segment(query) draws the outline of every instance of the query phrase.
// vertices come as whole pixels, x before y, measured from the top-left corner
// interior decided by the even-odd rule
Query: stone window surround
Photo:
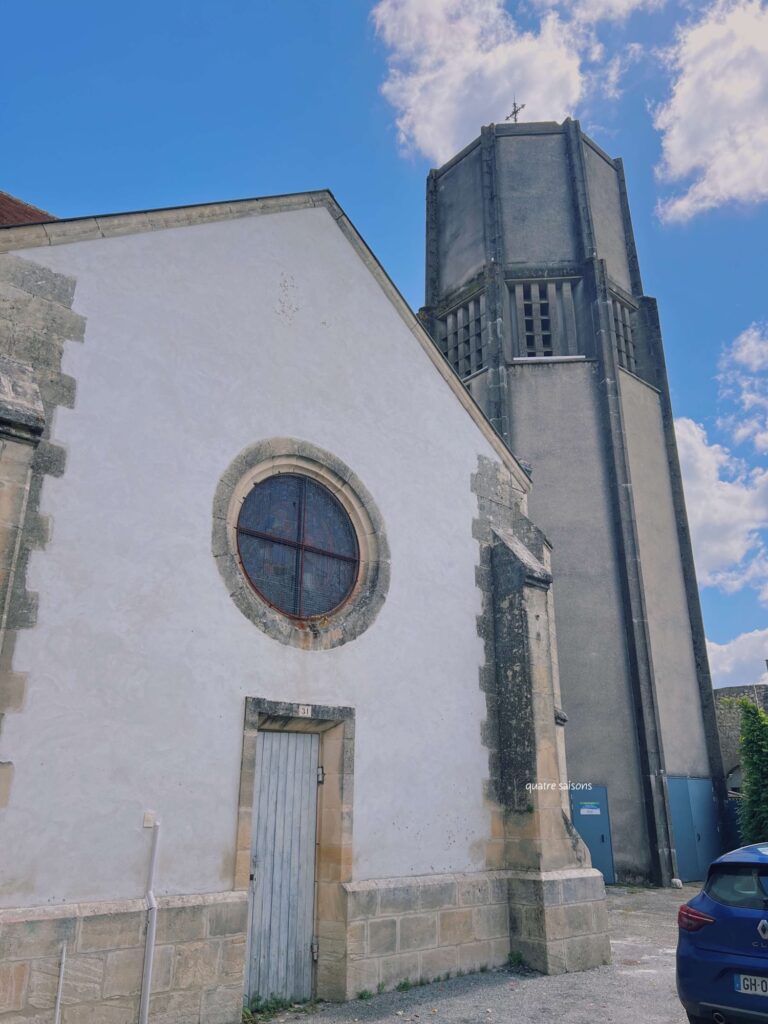
[[[328,650],[356,638],[373,623],[386,596],[390,579],[389,550],[382,517],[371,495],[350,468],[334,455],[308,442],[293,438],[273,438],[249,446],[236,457],[220,479],[214,500],[212,547],[217,565],[232,598],[242,613],[268,635],[284,644],[308,650]],[[253,486],[272,475],[291,472],[308,476],[330,490],[350,517],[357,536],[359,551],[359,567],[355,585],[343,604],[328,615],[302,621],[289,618],[260,597],[248,581],[239,559],[236,530],[241,506]]]
[[[256,786],[256,745],[259,731],[291,731],[317,733],[320,737],[319,763],[324,770],[324,781],[318,788],[315,878],[315,933],[318,949],[314,983],[316,997],[326,999],[345,999],[347,990],[346,969],[346,902],[342,884],[351,880],[353,847],[353,790],[355,713],[353,708],[271,701],[250,696],[246,701],[238,810],[234,881],[233,890],[238,891],[250,889],[254,798]]]

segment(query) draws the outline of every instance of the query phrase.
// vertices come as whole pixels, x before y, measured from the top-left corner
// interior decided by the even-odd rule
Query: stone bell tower
[[[564,122],[489,125],[474,142],[427,179],[426,305],[421,314],[436,344],[514,453],[531,466],[534,482],[530,513],[552,541],[555,600],[569,776],[573,782],[594,787],[573,800],[574,820],[607,880],[700,878],[703,864],[719,852],[719,824],[723,785],[711,687],[656,302],[643,294],[621,161],[610,158],[569,119]]]

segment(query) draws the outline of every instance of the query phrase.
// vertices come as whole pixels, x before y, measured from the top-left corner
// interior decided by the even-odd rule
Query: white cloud
[[[738,335],[732,344],[724,349],[720,360],[718,380],[721,400],[730,403],[731,409],[719,422],[720,427],[728,431],[736,444],[750,442],[758,453],[768,452],[768,325],[753,323]]]
[[[768,672],[766,668],[766,658],[768,658],[768,629],[761,629],[741,634],[725,644],[720,644],[708,641],[707,645],[710,666],[715,687],[739,685],[768,684]]]
[[[534,19],[534,28],[525,28],[513,18],[504,0],[378,0],[371,12],[377,32],[390,51],[388,74],[381,90],[397,112],[398,139],[405,150],[417,150],[437,164],[443,163],[476,137],[481,125],[506,120],[514,98],[525,102],[525,120],[560,120],[591,95],[615,100],[621,95],[620,81],[628,66],[639,58],[642,48],[633,42],[623,45],[620,52],[608,53],[596,34],[597,23],[623,21],[634,11],[661,7],[666,0],[532,0],[530,7],[521,3],[520,12]]]
[[[665,221],[685,221],[706,210],[731,202],[752,203],[768,199],[768,9],[757,0],[718,0],[697,20],[678,29],[675,43],[666,56],[673,75],[671,98],[655,111],[654,125],[662,134],[662,160],[657,172],[662,181],[688,183],[686,190],[659,203],[659,214]]]
[[[755,589],[763,603],[768,604],[768,553],[763,532],[768,528],[768,470],[760,468],[749,469],[724,446],[710,443],[702,426],[686,418],[679,418],[675,425],[698,576],[701,585],[717,587],[729,594],[747,587]]]
[[[535,31],[521,31],[504,7],[502,0],[379,0],[371,12],[377,31],[391,51],[388,76],[381,90],[396,110],[400,143],[406,148],[415,148],[438,164],[446,161],[477,135],[481,124],[504,120],[512,108],[513,96],[526,102],[526,119],[560,119],[569,113],[581,97],[583,86],[579,54],[574,35],[555,13],[546,13]]]
[[[753,372],[761,370],[768,369],[768,324],[752,323],[749,327],[739,334],[730,349],[730,356],[738,363],[746,367]]]
[[[568,5],[576,20],[593,24],[599,21],[619,21],[624,20],[637,10],[645,9],[650,10],[659,8],[664,5],[664,0],[576,0]]]

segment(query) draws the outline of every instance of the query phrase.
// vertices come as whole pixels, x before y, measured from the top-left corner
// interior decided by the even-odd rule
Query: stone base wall
[[[610,963],[611,955],[604,882],[601,873],[591,868],[572,868],[545,872],[511,871],[504,873],[508,876],[511,950],[513,955],[518,954],[527,965],[548,974],[579,971]]]
[[[431,981],[448,973],[466,972],[506,963],[510,950],[506,871],[472,874],[446,874],[398,879],[377,880],[343,884],[347,899],[347,965],[346,998],[354,998],[363,990],[391,989],[403,981]]]
[[[437,977],[502,965],[517,953],[526,965],[550,974],[582,970],[611,962],[603,875],[590,867],[547,872],[527,872],[508,870],[377,880],[343,884],[347,905],[347,929],[346,998],[355,998],[363,989],[372,992],[394,988],[401,982],[433,981]]]
[[[144,900],[123,900],[118,902],[79,904],[0,911],[0,1024],[52,1024],[63,948],[66,943],[61,1024],[136,1024],[139,1012],[148,908]],[[156,1024],[235,1024],[241,1020],[247,924],[247,892],[225,893],[159,898],[149,1020]]]

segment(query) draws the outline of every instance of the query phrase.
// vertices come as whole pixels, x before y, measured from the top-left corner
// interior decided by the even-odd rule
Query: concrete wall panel
[[[569,776],[574,781],[607,785],[617,873],[648,870],[647,843],[631,692],[625,650],[625,627],[606,470],[601,456],[602,438],[597,405],[597,363],[579,362],[516,364],[509,368],[513,448],[520,458],[532,464],[534,485],[530,500],[531,515],[555,547],[552,558],[562,700],[569,719],[565,729]]]
[[[485,249],[482,198],[480,147],[478,146],[463,159],[443,173],[438,180],[438,247],[440,274],[439,281],[440,296],[443,296],[461,287],[480,272],[484,261]]]
[[[579,258],[573,208],[571,200],[565,134],[550,134],[497,136],[497,184],[499,195],[507,265],[526,264],[538,265],[550,262],[566,262]]]
[[[631,476],[656,687],[667,773],[673,775],[709,776],[710,771],[700,708],[700,700],[690,625],[665,447],[659,397],[655,390],[631,375],[620,370],[620,378]]]
[[[621,206],[618,176],[615,167],[586,142],[582,142],[587,174],[587,182],[598,257],[607,261],[608,273],[613,280],[628,292],[632,290]]]

